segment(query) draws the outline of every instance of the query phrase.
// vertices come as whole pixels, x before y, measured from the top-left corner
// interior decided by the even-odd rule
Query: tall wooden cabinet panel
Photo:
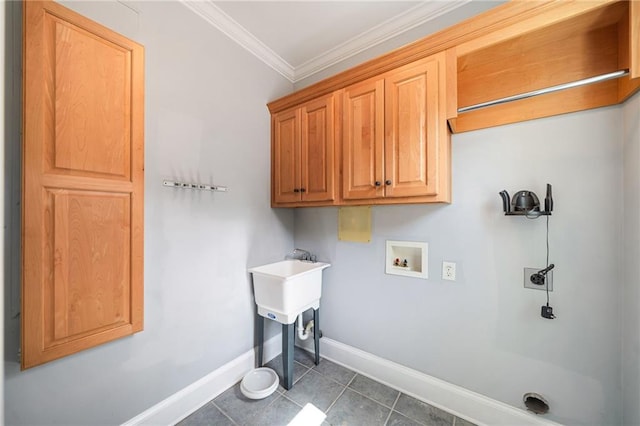
[[[301,132],[302,160],[301,178],[302,186],[301,191],[302,200],[311,202],[333,200],[335,191],[334,186],[335,165],[334,152],[334,98],[332,96],[308,103],[301,108]]]
[[[440,182],[447,179],[449,169],[448,148],[449,135],[446,128],[445,107],[446,86],[445,73],[446,57],[444,52],[386,73],[381,76],[346,88],[344,98],[343,153],[343,200],[363,200],[380,198],[440,197],[435,201],[448,201],[447,188]],[[422,198],[421,202],[430,200]]]
[[[330,95],[306,103],[301,106],[274,115],[272,119],[273,165],[272,170],[272,205],[303,202],[308,203],[333,201],[335,197],[335,180],[334,113],[334,96]]]
[[[142,330],[143,326],[143,60],[143,47],[53,2],[24,1],[23,127],[22,316],[22,368],[29,368]]]
[[[346,88],[343,95],[343,137],[342,141],[343,151],[343,199],[369,199],[384,195],[382,184],[384,176],[384,79],[372,79],[359,84]]]
[[[300,147],[300,110],[298,108],[275,115],[272,120],[273,136],[273,167],[272,171],[273,193],[274,201],[283,203],[300,201],[301,174]]]
[[[435,195],[438,191],[438,152],[439,139],[438,122],[446,120],[439,106],[439,97],[444,97],[445,93],[439,91],[439,83],[444,77],[439,75],[440,58],[434,58],[419,66],[408,66],[391,73],[385,80],[385,197],[405,197]]]

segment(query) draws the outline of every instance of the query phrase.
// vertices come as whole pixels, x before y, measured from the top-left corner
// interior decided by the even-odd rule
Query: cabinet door
[[[22,369],[27,368],[143,330],[143,104],[144,82],[143,47],[53,2],[28,1],[23,3],[24,10],[22,240]]]
[[[301,174],[300,151],[300,108],[295,108],[274,115],[272,120],[273,138],[273,167],[272,171],[273,197],[273,202],[277,203],[296,202],[301,200],[300,191]]]
[[[346,88],[344,92],[343,119],[343,199],[371,199],[385,195],[383,185],[384,178],[383,161],[384,149],[384,79],[366,81]]]
[[[335,190],[334,185],[335,166],[334,159],[334,97],[332,95],[306,104],[301,108],[301,190],[302,201],[330,201],[334,199]]]
[[[444,55],[437,54],[418,65],[405,66],[387,75],[385,79],[385,129],[386,133],[385,150],[385,197],[404,197],[436,195],[439,189],[438,157],[439,153],[439,135],[439,122],[445,119],[440,108],[439,95],[440,82],[444,77]]]

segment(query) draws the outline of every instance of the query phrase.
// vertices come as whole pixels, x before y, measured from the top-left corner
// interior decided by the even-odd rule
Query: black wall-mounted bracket
[[[548,211],[540,211],[532,210],[530,211],[519,211],[515,212],[511,211],[509,212],[505,212],[506,217],[507,216],[524,216],[531,217],[544,216],[548,216],[552,215],[552,212]]]
[[[504,214],[508,216],[524,216],[529,218],[533,218],[541,216],[549,216],[552,214],[553,206],[552,189],[551,184],[547,184],[546,191],[546,195],[544,201],[544,210],[540,210],[540,207],[537,196],[533,192],[527,191],[519,191],[514,195],[514,199],[510,200],[509,193],[505,190],[501,191],[499,194],[502,198]],[[516,198],[521,195],[526,195],[528,203],[527,209],[522,209],[522,204],[518,203]]]

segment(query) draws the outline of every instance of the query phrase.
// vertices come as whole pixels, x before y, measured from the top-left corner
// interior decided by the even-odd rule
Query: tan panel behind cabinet
[[[360,242],[369,243],[371,240],[371,206],[354,206],[352,207],[340,207],[338,210],[338,239],[341,241]]]
[[[51,71],[47,77],[53,80],[46,86],[51,92],[54,124],[52,138],[47,140],[47,151],[53,157],[49,159],[50,168],[56,168],[55,172],[76,174],[86,172],[111,175],[130,179],[130,160],[131,56],[128,50],[47,13],[45,17],[45,32],[52,36],[47,40],[46,49]]]

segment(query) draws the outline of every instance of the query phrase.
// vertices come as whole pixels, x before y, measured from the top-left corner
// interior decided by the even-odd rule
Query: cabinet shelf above
[[[506,26],[457,46],[458,117],[449,120],[450,127],[456,133],[611,105],[622,102],[640,88],[640,78],[632,79],[639,72],[633,64],[637,63],[640,49],[638,42],[638,6],[632,2],[621,1],[583,4],[558,4],[553,16],[548,11],[530,16],[517,23]]]

